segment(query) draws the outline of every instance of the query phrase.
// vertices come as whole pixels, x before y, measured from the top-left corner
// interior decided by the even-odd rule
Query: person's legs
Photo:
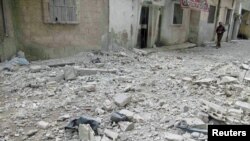
[[[220,48],[221,47],[221,43],[222,37],[224,35],[220,34],[217,34],[217,47]]]

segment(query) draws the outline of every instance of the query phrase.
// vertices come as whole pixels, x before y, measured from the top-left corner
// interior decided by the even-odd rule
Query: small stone
[[[44,121],[39,121],[37,124],[39,128],[43,129],[47,129],[49,127],[49,123]]]
[[[185,77],[181,79],[184,81],[191,82],[193,79],[189,77]]]
[[[85,91],[90,92],[95,92],[96,90],[96,85],[94,84],[89,84],[83,87]]]
[[[109,100],[105,100],[103,106],[104,109],[108,111],[111,111],[112,110],[114,106],[113,107],[114,104]]]
[[[246,64],[242,64],[241,68],[246,70],[250,70],[250,66]]]
[[[118,112],[128,117],[130,120],[133,119],[134,113],[128,110],[124,109],[123,109],[120,111]]]
[[[200,133],[196,132],[194,132],[190,135],[194,138],[199,138],[200,137]]]
[[[107,137],[109,137],[114,141],[118,139],[119,135],[119,134],[108,129],[106,129],[105,128],[104,133]]]
[[[102,115],[106,112],[100,108],[96,108],[95,111],[96,114],[98,115]]]
[[[199,84],[199,85],[203,84],[207,85],[213,83],[217,82],[216,81],[215,79],[211,78],[205,78],[207,79],[202,79],[194,82],[194,84]]]
[[[64,76],[65,80],[75,80],[77,76],[77,74],[76,70],[72,67],[65,67],[64,72]]]
[[[123,94],[118,94],[120,95],[116,95],[114,98],[115,103],[119,106],[123,107],[127,105],[131,100],[131,96]]]
[[[134,123],[128,122],[120,122],[118,123],[122,131],[130,131],[134,129]]]
[[[209,115],[203,112],[199,112],[198,115],[198,116],[203,122],[208,123],[209,121]]]
[[[249,112],[250,112],[250,104],[246,102],[238,101],[235,103],[236,107],[242,108],[241,109],[246,111]]]
[[[32,73],[36,73],[41,71],[42,67],[37,65],[32,65],[34,66],[30,66],[30,70]]]
[[[134,114],[133,119],[134,122],[140,122],[138,123],[144,122],[144,120],[140,115],[136,114]]]
[[[58,121],[64,121],[70,118],[70,115],[68,114],[61,116],[58,118]]]
[[[189,111],[189,107],[185,106],[183,108],[183,112],[185,113]]]
[[[165,134],[165,138],[170,141],[184,141],[184,137],[180,136],[181,135],[173,134],[168,132],[166,133]]]
[[[28,131],[26,135],[29,137],[33,136],[39,131],[35,129],[33,130]]]
[[[101,140],[102,141],[111,141],[108,137],[104,136],[103,136]]]
[[[83,141],[95,141],[94,132],[88,123],[87,125],[84,124],[80,124],[78,131],[79,130],[78,134],[79,132],[79,139]]]
[[[232,77],[228,76],[224,76],[226,77],[223,77],[219,84],[226,84],[235,83],[239,83],[237,78]]]

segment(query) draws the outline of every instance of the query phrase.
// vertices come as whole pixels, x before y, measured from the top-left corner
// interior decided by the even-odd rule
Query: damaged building
[[[8,59],[19,50],[23,50],[30,60],[57,58],[69,56],[82,51],[101,50],[112,50],[120,47],[131,48],[148,48],[182,44],[188,42],[199,45],[201,45],[207,42],[215,41],[216,38],[215,31],[218,22],[223,22],[226,28],[226,32],[223,41],[230,41],[238,32],[238,28],[235,24],[239,25],[239,22],[235,22],[234,17],[239,0],[202,0],[198,1],[192,0],[187,1],[185,0],[34,0],[1,0],[1,33],[1,44],[0,55],[1,61]]]

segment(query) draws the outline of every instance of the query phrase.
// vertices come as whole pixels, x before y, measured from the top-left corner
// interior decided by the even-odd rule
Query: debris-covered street
[[[216,49],[212,47],[200,47],[189,49],[156,52],[135,49],[131,51],[122,49],[116,52],[96,52],[82,53],[70,58],[32,62],[28,65],[22,66],[12,66],[8,69],[0,72],[0,140],[13,141],[25,140],[30,141],[52,140],[59,141],[68,141],[89,140],[94,141],[92,127],[80,125],[77,133],[74,129],[64,129],[72,120],[81,117],[88,117],[99,123],[98,132],[95,140],[107,141],[111,140],[124,141],[161,141],[165,140],[178,141],[207,140],[207,124],[250,124],[250,98],[250,71],[246,72],[250,63],[250,52],[249,41],[238,41],[229,43],[223,43],[222,49]],[[112,113],[127,117],[125,120],[111,123]],[[6,63],[2,63],[2,69]]]

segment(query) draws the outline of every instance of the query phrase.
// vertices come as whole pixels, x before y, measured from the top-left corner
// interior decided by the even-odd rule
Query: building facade
[[[9,59],[17,50],[21,50],[25,52],[28,59],[32,60],[56,58],[68,56],[75,54],[82,51],[99,50],[113,50],[120,47],[131,48],[148,48],[156,46],[162,46],[178,44],[189,42],[200,45],[206,42],[214,41],[216,38],[215,29],[219,22],[223,22],[227,28],[223,41],[230,41],[236,32],[234,16],[239,0],[141,0],[0,0],[0,6],[2,9],[0,24],[1,39],[0,50],[0,56],[1,60]]]

